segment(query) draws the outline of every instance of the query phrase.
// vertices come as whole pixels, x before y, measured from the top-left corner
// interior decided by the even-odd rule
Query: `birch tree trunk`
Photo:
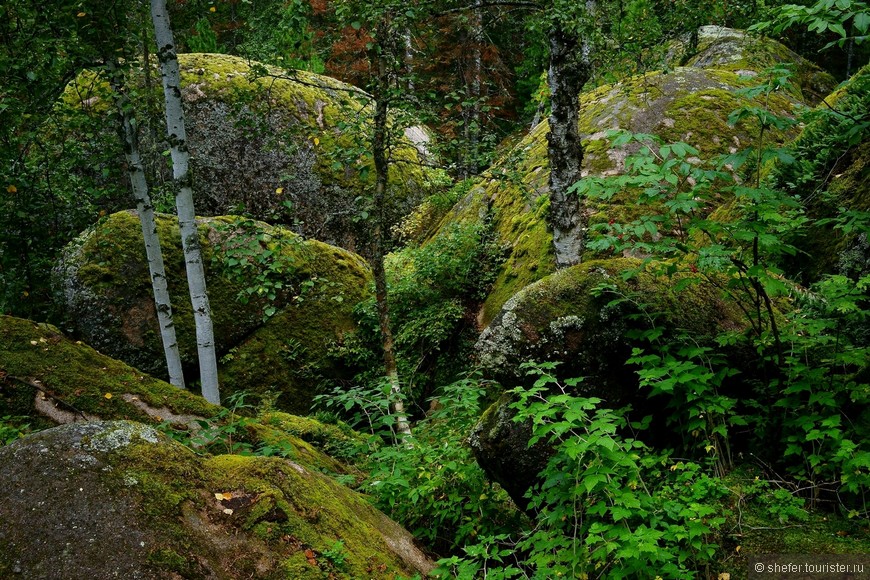
[[[176,336],[162,253],[146,178],[139,150],[137,134],[130,111],[131,104],[124,90],[122,80],[116,63],[109,59],[107,66],[115,104],[120,116],[123,141],[133,195],[135,200],[142,230],[157,315],[170,383],[180,389],[185,387],[181,361]]]
[[[589,47],[582,46],[577,36],[566,30],[564,26],[556,24],[550,33],[550,64],[548,74],[548,83],[551,95],[551,114],[549,118],[550,129],[547,137],[548,143],[550,203],[549,221],[552,230],[557,268],[562,268],[579,263],[584,247],[584,238],[587,225],[578,196],[568,193],[568,188],[580,179],[583,151],[578,131],[579,93],[589,77],[589,67],[586,53]]]
[[[164,92],[167,136],[170,145],[174,179],[176,186],[176,205],[186,266],[190,297],[194,312],[202,394],[208,401],[216,404],[220,403],[217,366],[210,307],[206,290],[206,284],[196,223],[191,178],[188,171],[189,159],[181,95],[180,73],[171,25],[164,0],[151,0],[151,11]]]

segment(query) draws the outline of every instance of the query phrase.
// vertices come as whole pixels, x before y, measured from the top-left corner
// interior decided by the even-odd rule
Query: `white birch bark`
[[[206,288],[205,277],[196,223],[191,178],[188,171],[189,157],[182,105],[180,75],[173,35],[166,6],[165,0],[151,0],[151,11],[164,92],[167,132],[167,137],[170,145],[174,179],[176,186],[176,205],[186,265],[190,296],[194,312],[202,392],[203,397],[215,404],[220,404],[217,365],[210,308]]]
[[[137,135],[133,125],[129,99],[123,89],[123,84],[119,78],[117,65],[110,60],[107,64],[115,102],[122,124],[125,154],[133,195],[136,203],[141,225],[157,315],[170,383],[178,388],[184,388],[184,378],[175,329],[163,258],[147,182],[139,151]]]

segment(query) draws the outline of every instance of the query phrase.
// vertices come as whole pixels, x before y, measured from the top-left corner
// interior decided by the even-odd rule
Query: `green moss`
[[[228,455],[199,458],[176,444],[131,445],[113,461],[115,468],[107,476],[137,495],[141,512],[166,536],[166,543],[151,550],[150,562],[169,570],[183,571],[194,557],[208,561],[212,568],[223,569],[234,575],[247,571],[260,577],[327,578],[390,578],[407,577],[414,571],[392,551],[391,543],[404,533],[360,496],[326,477],[283,459]],[[344,543],[345,567],[339,571],[323,556],[339,539]]]
[[[325,424],[311,418],[279,412],[269,412],[259,416],[259,421],[266,425],[277,428],[282,432],[298,437],[333,457],[340,458],[350,458],[355,456],[357,449],[364,444],[364,439],[347,425],[343,423],[333,424]]]
[[[37,378],[50,395],[66,404],[59,407],[65,410],[76,409],[82,412],[106,417],[127,418],[148,422],[153,420],[137,407],[123,399],[120,395],[129,394],[156,408],[165,407],[177,414],[190,414],[208,417],[215,414],[218,407],[209,404],[202,398],[177,388],[99,353],[87,345],[69,340],[55,327],[3,315],[0,319],[0,367],[11,377]],[[32,415],[33,399],[37,394],[35,389],[7,377],[4,387],[4,398],[15,400],[19,406],[18,413]]]
[[[216,349],[223,362],[219,370],[223,397],[242,390],[265,395],[269,391],[276,392],[280,408],[306,414],[312,397],[321,382],[349,376],[354,372],[329,356],[330,349],[356,330],[351,309],[367,296],[370,275],[367,264],[357,255],[317,241],[305,240],[290,231],[260,222],[246,222],[243,241],[260,240],[257,247],[279,253],[258,270],[244,270],[241,275],[224,265],[227,249],[241,227],[234,217],[201,218],[199,232],[208,285]],[[55,283],[65,294],[70,315],[85,341],[141,369],[162,376],[166,373],[138,217],[133,212],[119,212],[108,217],[69,249]],[[157,225],[165,260],[179,348],[189,375],[195,374],[197,355],[194,318],[186,284],[186,274],[176,218],[158,214]],[[288,290],[280,293],[271,304],[255,297],[241,304],[239,295],[265,267],[278,261],[287,266],[287,273],[279,280]],[[278,312],[263,325],[263,310],[266,305],[277,308]]]
[[[705,70],[694,68],[679,68],[669,73],[656,72],[629,78],[618,84],[602,86],[581,95],[579,127],[584,148],[583,174],[607,175],[622,172],[625,157],[636,150],[632,146],[622,149],[612,149],[606,137],[607,130],[620,128],[639,133],[659,134],[664,140],[685,141],[699,149],[704,156],[712,156],[752,145],[758,129],[747,123],[732,127],[726,121],[733,110],[743,105],[768,106],[777,114],[790,115],[796,99],[776,94],[764,103],[735,96],[734,91],[751,83],[729,70]],[[477,319],[482,326],[488,325],[511,296],[524,287],[552,273],[555,269],[551,234],[546,225],[549,170],[546,137],[549,127],[544,121],[534,129],[491,169],[477,180],[468,199],[461,200],[439,227],[443,230],[449,222],[479,219],[483,213],[490,212],[499,243],[507,249],[507,257]],[[627,191],[606,203],[588,204],[590,223],[614,220],[629,221],[645,210],[634,203],[635,195]],[[780,143],[793,135],[769,130],[766,138]],[[586,252],[584,259],[600,257]]]
[[[302,293],[224,358],[220,370],[221,380],[227,395],[242,390],[265,395],[270,392],[277,394],[276,404],[279,408],[301,414],[307,414],[313,396],[329,381],[352,376],[355,369],[346,368],[342,361],[331,356],[330,352],[356,330],[353,314],[353,306],[368,297],[370,274],[366,263],[354,254],[310,239],[296,249],[299,267],[296,274],[300,279],[314,282],[309,291]]]

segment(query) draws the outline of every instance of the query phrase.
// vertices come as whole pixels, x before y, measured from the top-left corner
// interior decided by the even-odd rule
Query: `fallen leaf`
[[[276,194],[280,195],[282,194],[284,190],[283,187],[277,187],[275,191]]]
[[[232,515],[233,514],[233,510],[229,508],[225,508],[222,512],[228,515]]]
[[[112,394],[107,392],[106,394],[105,392],[104,398],[109,399],[110,399],[114,396]]]
[[[14,185],[8,185],[7,188],[7,192],[10,193],[16,193],[17,191],[17,187]]]
[[[31,340],[30,343],[30,344],[35,346],[36,345],[39,343],[35,340]]]

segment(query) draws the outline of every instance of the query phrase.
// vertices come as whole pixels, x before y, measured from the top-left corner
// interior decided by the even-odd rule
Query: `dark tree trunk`
[[[550,65],[548,75],[548,82],[551,94],[551,114],[549,118],[550,130],[547,137],[548,143],[550,202],[549,222],[552,230],[557,269],[579,263],[583,249],[586,221],[579,198],[574,194],[568,194],[568,188],[580,179],[583,151],[578,131],[579,93],[589,77],[589,68],[580,39],[557,24],[550,34]]]

